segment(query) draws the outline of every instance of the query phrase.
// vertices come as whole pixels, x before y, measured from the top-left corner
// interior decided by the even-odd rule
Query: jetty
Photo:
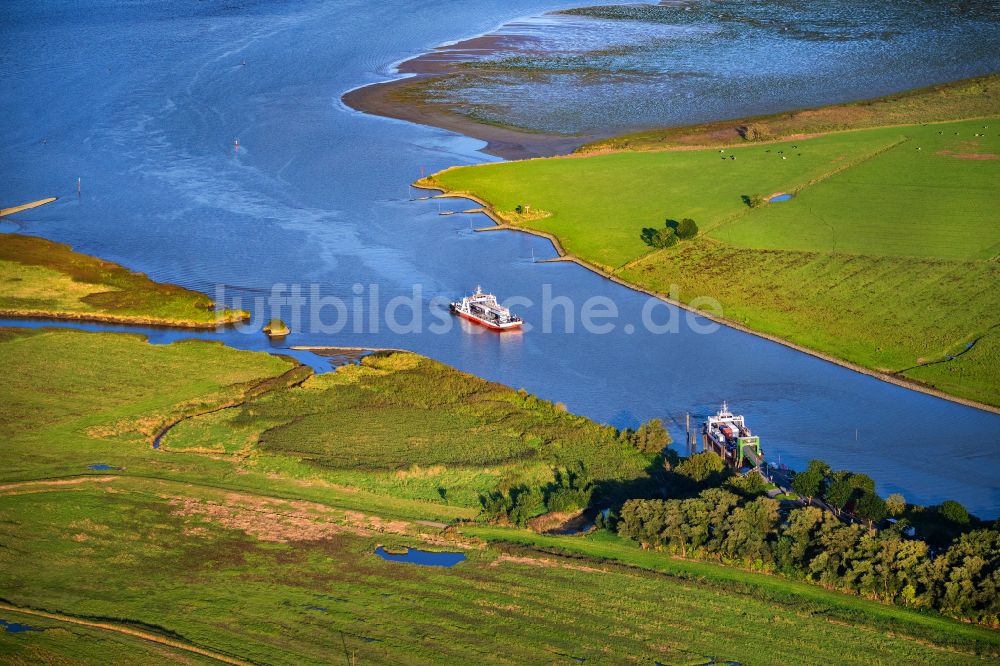
[[[0,217],[3,217],[34,208],[56,201],[58,197],[49,197],[47,198],[24,204],[12,207],[0,209]]]

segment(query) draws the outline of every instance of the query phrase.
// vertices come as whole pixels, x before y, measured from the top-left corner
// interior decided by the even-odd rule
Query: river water
[[[303,320],[287,340],[288,345],[386,346],[412,349],[464,370],[565,403],[571,411],[624,427],[658,415],[668,421],[676,439],[682,439],[684,413],[703,418],[726,399],[761,437],[768,459],[796,466],[813,457],[874,476],[882,493],[902,491],[910,501],[931,503],[954,497],[982,516],[1000,515],[1000,417],[902,389],[728,328],[699,334],[682,317],[677,332],[656,334],[641,324],[647,298],[569,263],[533,263],[555,255],[547,241],[523,234],[472,232],[489,222],[481,216],[437,214],[468,207],[467,201],[413,201],[407,184],[425,172],[492,159],[476,151],[483,144],[441,130],[367,116],[343,107],[339,95],[355,86],[388,77],[393,64],[443,42],[491,30],[510,19],[570,5],[558,2],[470,0],[459,3],[176,2],[159,5],[111,2],[7,2],[0,22],[2,98],[0,199],[6,204],[59,195],[60,201],[0,222],[0,230],[44,235],[166,281],[212,293],[225,284],[227,297],[265,297],[275,284],[317,285],[320,295],[342,298],[351,314],[377,290],[382,304],[419,286],[424,325],[420,333],[394,333],[387,324],[322,333]],[[444,333],[431,332],[431,297],[458,297],[478,284],[535,302],[519,310],[537,330],[518,335],[484,334],[456,324]],[[542,332],[540,304],[545,292],[568,297],[577,310],[595,295],[609,298],[620,313],[609,333],[587,332],[576,316],[575,331]],[[218,336],[244,348],[268,348],[261,335],[226,332]],[[660,305],[656,321],[680,314]]]

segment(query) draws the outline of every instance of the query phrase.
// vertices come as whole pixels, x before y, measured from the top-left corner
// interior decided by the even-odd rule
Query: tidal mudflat
[[[452,129],[488,141],[490,153],[516,158],[568,152],[566,147],[643,128],[682,125],[845,102],[993,72],[1000,66],[1000,34],[996,2],[986,0],[955,6],[890,2],[861,6],[834,0],[807,3],[753,2],[681,2],[572,8],[520,19],[487,34],[443,46],[400,64],[397,71],[409,77],[350,92],[344,99],[349,105],[374,113]],[[946,54],[945,58],[929,57],[928,45]]]

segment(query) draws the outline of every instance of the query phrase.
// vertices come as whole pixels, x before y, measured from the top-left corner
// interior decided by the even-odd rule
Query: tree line
[[[597,514],[596,526],[653,548],[688,558],[709,559],[802,580],[881,601],[934,610],[958,618],[1000,628],[1000,530],[997,522],[986,523],[975,518],[960,504],[951,500],[930,508],[908,504],[900,494],[880,497],[870,476],[837,470],[816,459],[792,478],[792,489],[807,501],[802,507],[765,496],[774,486],[757,473],[737,474],[714,452],[702,452],[682,459],[668,446],[671,439],[659,419],[619,433],[619,441],[650,456],[651,483],[611,488],[591,481],[584,468],[554,470],[554,480],[540,487],[519,486],[482,495],[483,520],[520,525],[543,513],[612,507]]]
[[[685,460],[672,471],[689,482],[701,477],[701,490],[692,496],[670,499],[630,499],[621,508],[615,525],[619,535],[687,558],[706,558],[795,578],[886,602],[936,610],[950,616],[1000,627],[1000,529],[973,521],[954,501],[934,508],[908,507],[901,497],[879,498],[869,476],[833,471],[817,460],[797,476],[796,491],[805,496],[821,497],[840,512],[856,510],[866,523],[846,522],[833,512],[812,505],[781,511],[781,502],[764,496],[765,483],[756,472],[742,477],[725,476],[725,466],[708,462],[715,454],[706,452]],[[892,512],[899,516],[914,516],[924,524],[943,521],[950,523],[952,539],[945,547],[911,535],[909,520],[901,518],[881,531],[871,527]],[[746,481],[755,476],[761,481]]]

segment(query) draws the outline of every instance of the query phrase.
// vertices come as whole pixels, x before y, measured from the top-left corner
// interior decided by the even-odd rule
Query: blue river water
[[[214,295],[221,284],[228,304],[237,296],[260,317],[269,314],[251,299],[266,297],[277,283],[343,300],[347,315],[364,314],[338,332],[320,332],[305,315],[284,342],[269,343],[261,334],[230,331],[208,335],[251,350],[306,344],[408,348],[481,376],[564,403],[574,412],[622,427],[660,416],[681,441],[686,413],[700,420],[725,400],[760,434],[768,459],[797,467],[814,457],[874,476],[882,493],[901,491],[911,501],[929,503],[955,498],[983,517],[1000,515],[1000,417],[894,386],[732,329],[698,332],[704,325],[663,304],[653,310],[655,321],[679,320],[676,332],[656,333],[641,324],[650,299],[569,263],[535,263],[555,254],[545,240],[517,233],[473,233],[489,221],[479,215],[438,215],[470,207],[467,201],[417,201],[407,184],[429,171],[488,160],[479,142],[441,130],[364,115],[344,107],[339,96],[353,87],[390,77],[393,64],[441,43],[494,29],[508,20],[574,4],[528,0],[445,2],[178,2],[160,3],[6,1],[0,29],[0,84],[2,88],[0,199],[4,205],[59,195],[59,202],[0,221],[0,231],[43,235],[142,272]],[[456,324],[441,333],[429,329],[438,319],[431,299],[459,297],[480,283],[504,297],[521,296],[536,304],[516,308],[537,330],[500,336]],[[384,310],[392,298],[411,295],[417,285],[421,332],[397,332],[370,312]],[[606,298],[619,312],[609,332],[585,331],[579,311],[593,297]],[[544,294],[567,298],[575,310],[573,333],[563,325],[542,331]],[[156,342],[192,336],[189,332],[153,331]],[[950,58],[929,41],[927,58]],[[328,321],[341,313],[334,305],[323,312]],[[379,307],[368,305],[377,290]]]

